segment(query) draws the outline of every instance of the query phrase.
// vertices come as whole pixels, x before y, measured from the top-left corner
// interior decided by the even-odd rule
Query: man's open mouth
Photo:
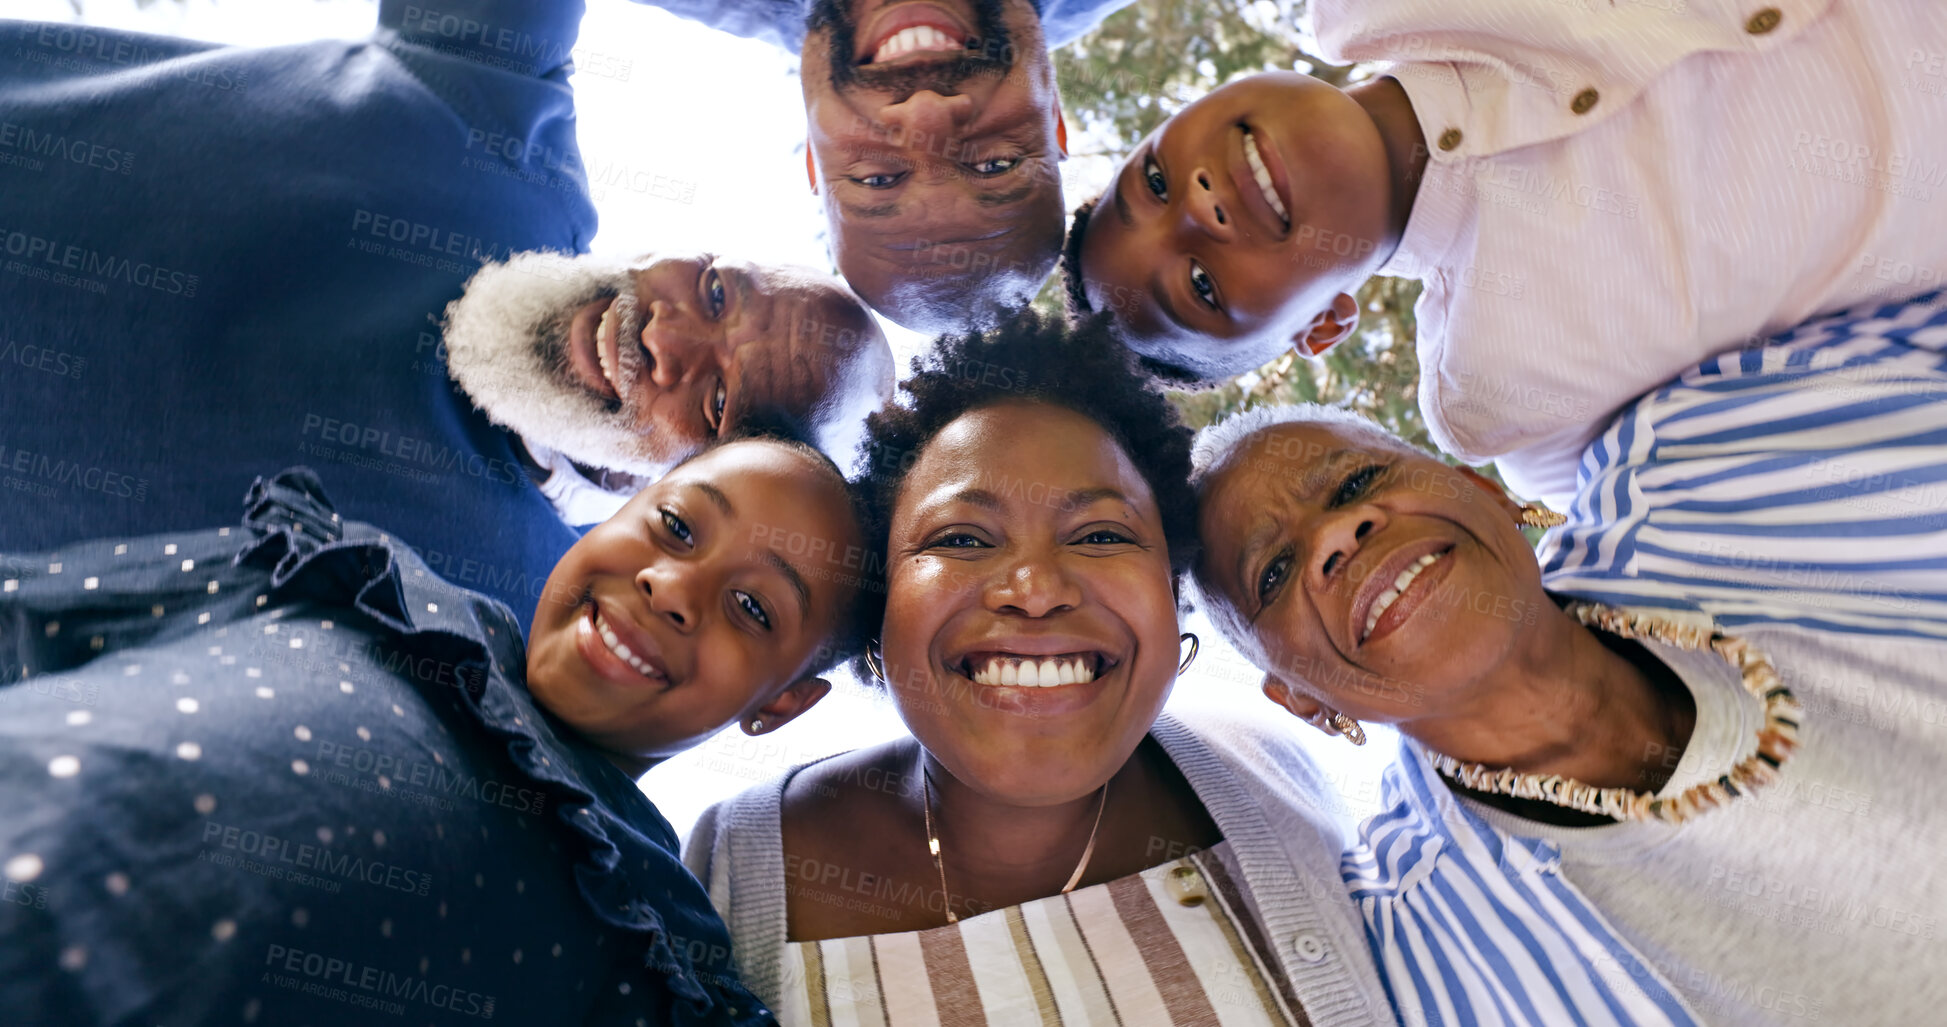
[[[960,672],[978,685],[1041,688],[1090,683],[1116,663],[1104,653],[1084,651],[1057,655],[1029,656],[998,652],[972,652],[961,661]]]
[[[616,318],[616,296],[609,296],[595,300],[576,309],[570,317],[568,328],[567,353],[575,378],[599,398],[613,402],[619,400],[621,392],[614,369],[619,367]]]
[[[906,3],[890,8],[872,25],[855,57],[858,66],[921,63],[939,60],[956,60],[978,55],[981,41],[977,33],[944,8],[930,3]]]

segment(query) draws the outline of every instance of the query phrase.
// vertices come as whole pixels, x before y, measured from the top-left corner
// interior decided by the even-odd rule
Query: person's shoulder
[[[1264,713],[1253,715],[1239,709],[1199,704],[1183,704],[1169,707],[1157,720],[1156,731],[1177,731],[1204,746],[1225,751],[1240,750],[1269,751],[1297,748],[1292,726],[1284,722],[1289,718],[1266,700]]]
[[[911,739],[900,739],[839,754],[794,768],[783,782],[782,804],[786,815],[813,814],[855,801],[854,794],[862,789],[874,793],[897,793],[920,788],[915,773]]]
[[[1194,766],[1223,767],[1232,778],[1251,791],[1269,790],[1286,795],[1325,795],[1329,789],[1327,778],[1299,741],[1300,724],[1280,712],[1267,711],[1262,715],[1251,715],[1237,709],[1216,709],[1199,705],[1172,707],[1159,717],[1151,732],[1193,781],[1212,778],[1192,771]]]

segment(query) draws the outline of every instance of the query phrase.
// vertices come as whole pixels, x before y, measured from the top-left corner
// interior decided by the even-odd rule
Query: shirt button
[[[1168,880],[1169,888],[1181,905],[1188,907],[1200,906],[1208,898],[1208,893],[1200,874],[1193,867],[1185,865],[1172,868]]]
[[[1571,104],[1571,110],[1578,115],[1585,114],[1596,105],[1599,99],[1599,92],[1593,88],[1586,88],[1574,97]]]
[[[1449,128],[1442,133],[1438,140],[1438,147],[1444,151],[1451,151],[1460,145],[1464,134],[1457,128]]]
[[[1317,963],[1325,957],[1325,949],[1323,945],[1315,935],[1307,933],[1295,936],[1291,943],[1294,953],[1302,960],[1307,963]]]
[[[1782,12],[1777,7],[1766,7],[1753,14],[1747,21],[1745,28],[1748,34],[1757,35],[1764,35],[1776,28],[1782,19]]]

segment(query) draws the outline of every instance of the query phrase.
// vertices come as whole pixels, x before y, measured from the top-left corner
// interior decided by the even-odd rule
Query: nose
[[[1078,606],[1081,598],[1079,586],[1063,569],[1056,553],[1042,551],[1027,554],[1007,563],[989,583],[985,597],[985,606],[989,611],[1038,618]]]
[[[880,111],[879,121],[890,137],[887,141],[895,145],[920,149],[933,154],[946,154],[952,152],[947,144],[972,117],[975,112],[974,98],[963,94],[943,95],[932,90],[917,90],[899,102],[886,104]]]
[[[642,344],[650,359],[649,377],[658,387],[667,389],[687,379],[711,349],[711,340],[679,304],[658,299],[649,303],[649,315],[641,334]]]
[[[1318,516],[1312,528],[1312,540],[1306,572],[1308,585],[1315,595],[1334,588],[1354,589],[1373,572],[1373,568],[1364,566],[1359,557],[1364,541],[1385,524],[1385,511],[1373,506],[1356,505],[1326,512]]]
[[[1214,176],[1208,169],[1199,167],[1194,170],[1182,207],[1185,228],[1222,242],[1229,242],[1235,235],[1234,218],[1222,203],[1222,199],[1214,189]]]
[[[634,582],[647,600],[652,613],[680,632],[687,634],[699,627],[697,602],[700,582],[693,580],[702,573],[695,564],[671,559],[663,559],[638,571]]]

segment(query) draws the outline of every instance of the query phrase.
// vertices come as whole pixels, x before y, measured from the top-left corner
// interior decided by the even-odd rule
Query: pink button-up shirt
[[[1947,4],[1925,0],[1312,0],[1315,29],[1327,60],[1384,62],[1412,100],[1430,151],[1430,162],[1400,247],[1382,271],[1425,281],[1417,309],[1421,407],[1435,442],[1472,463],[1494,459],[1517,493],[1560,504],[1573,495],[1580,452],[1622,405],[1710,355],[1746,345],[1812,317],[1877,298],[1894,300],[1940,287],[1947,272]]]

